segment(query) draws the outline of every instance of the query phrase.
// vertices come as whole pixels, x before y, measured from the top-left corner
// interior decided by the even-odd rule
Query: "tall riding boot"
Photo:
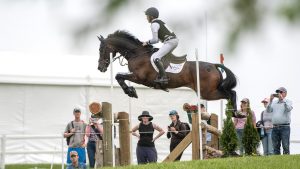
[[[166,73],[164,69],[163,64],[161,60],[157,58],[157,59],[154,60],[154,62],[157,67],[159,71],[159,74],[156,80],[154,80],[155,82],[163,84],[167,84],[168,82],[168,76],[167,78]]]

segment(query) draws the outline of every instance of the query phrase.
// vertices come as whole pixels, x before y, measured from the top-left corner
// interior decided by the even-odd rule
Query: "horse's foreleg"
[[[133,97],[138,98],[137,94],[134,87],[130,86],[128,86],[125,82],[125,80],[133,81],[131,80],[134,78],[133,74],[129,73],[131,74],[125,73],[118,73],[115,77],[119,84],[122,88],[125,94],[126,94],[130,97]]]

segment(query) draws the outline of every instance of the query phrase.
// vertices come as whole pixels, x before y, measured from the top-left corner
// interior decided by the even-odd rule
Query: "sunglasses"
[[[279,94],[285,93],[283,91],[279,91],[276,93],[281,93]]]
[[[78,156],[76,155],[71,155],[71,158],[76,157]]]

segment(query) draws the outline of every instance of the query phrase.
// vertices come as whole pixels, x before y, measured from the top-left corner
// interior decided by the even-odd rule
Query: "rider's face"
[[[154,18],[148,15],[146,15],[148,21],[150,24],[153,19]]]

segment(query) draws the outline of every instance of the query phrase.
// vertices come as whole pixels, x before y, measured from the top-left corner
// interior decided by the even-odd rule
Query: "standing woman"
[[[269,99],[265,98],[262,102],[265,108],[264,112],[263,110],[261,116],[262,125],[264,132],[265,133],[263,138],[262,141],[264,155],[272,155],[273,153],[272,135],[272,126],[273,128],[272,119],[272,113],[266,111],[267,105],[268,107]]]
[[[136,136],[139,139],[136,150],[136,153],[138,164],[144,164],[153,162],[157,162],[157,153],[154,142],[162,135],[165,133],[164,130],[157,125],[151,122],[153,118],[148,111],[143,111],[141,115],[137,117],[140,122],[141,120],[140,124],[136,125],[132,130],[132,135]],[[156,130],[159,132],[154,138],[153,136],[154,134],[154,130]],[[139,134],[135,132],[139,129]]]
[[[185,137],[187,133],[187,130],[185,125],[179,120],[179,116],[177,111],[175,110],[171,110],[169,113],[170,120],[172,121],[170,125],[168,127],[167,139],[171,138],[170,147],[170,152],[172,152],[176,147]],[[181,159],[182,153],[175,159],[175,161],[179,161]]]
[[[96,143],[98,140],[102,140],[103,128],[98,122],[98,118],[92,118],[91,116],[89,123],[89,124],[86,128],[86,136],[88,137],[87,150],[89,160],[89,164],[90,168],[94,168],[95,164],[95,160],[96,148]]]
[[[252,114],[252,119],[254,127],[256,128],[256,118],[255,113],[251,110],[250,106],[250,102],[248,98],[245,98],[241,100],[241,108],[242,109],[238,110],[236,117],[234,117],[234,123],[238,138],[239,148],[239,154],[242,155],[244,154],[244,148],[242,144],[242,139],[244,131],[244,128],[247,120],[247,116],[251,114]],[[238,118],[239,117],[241,118]]]

